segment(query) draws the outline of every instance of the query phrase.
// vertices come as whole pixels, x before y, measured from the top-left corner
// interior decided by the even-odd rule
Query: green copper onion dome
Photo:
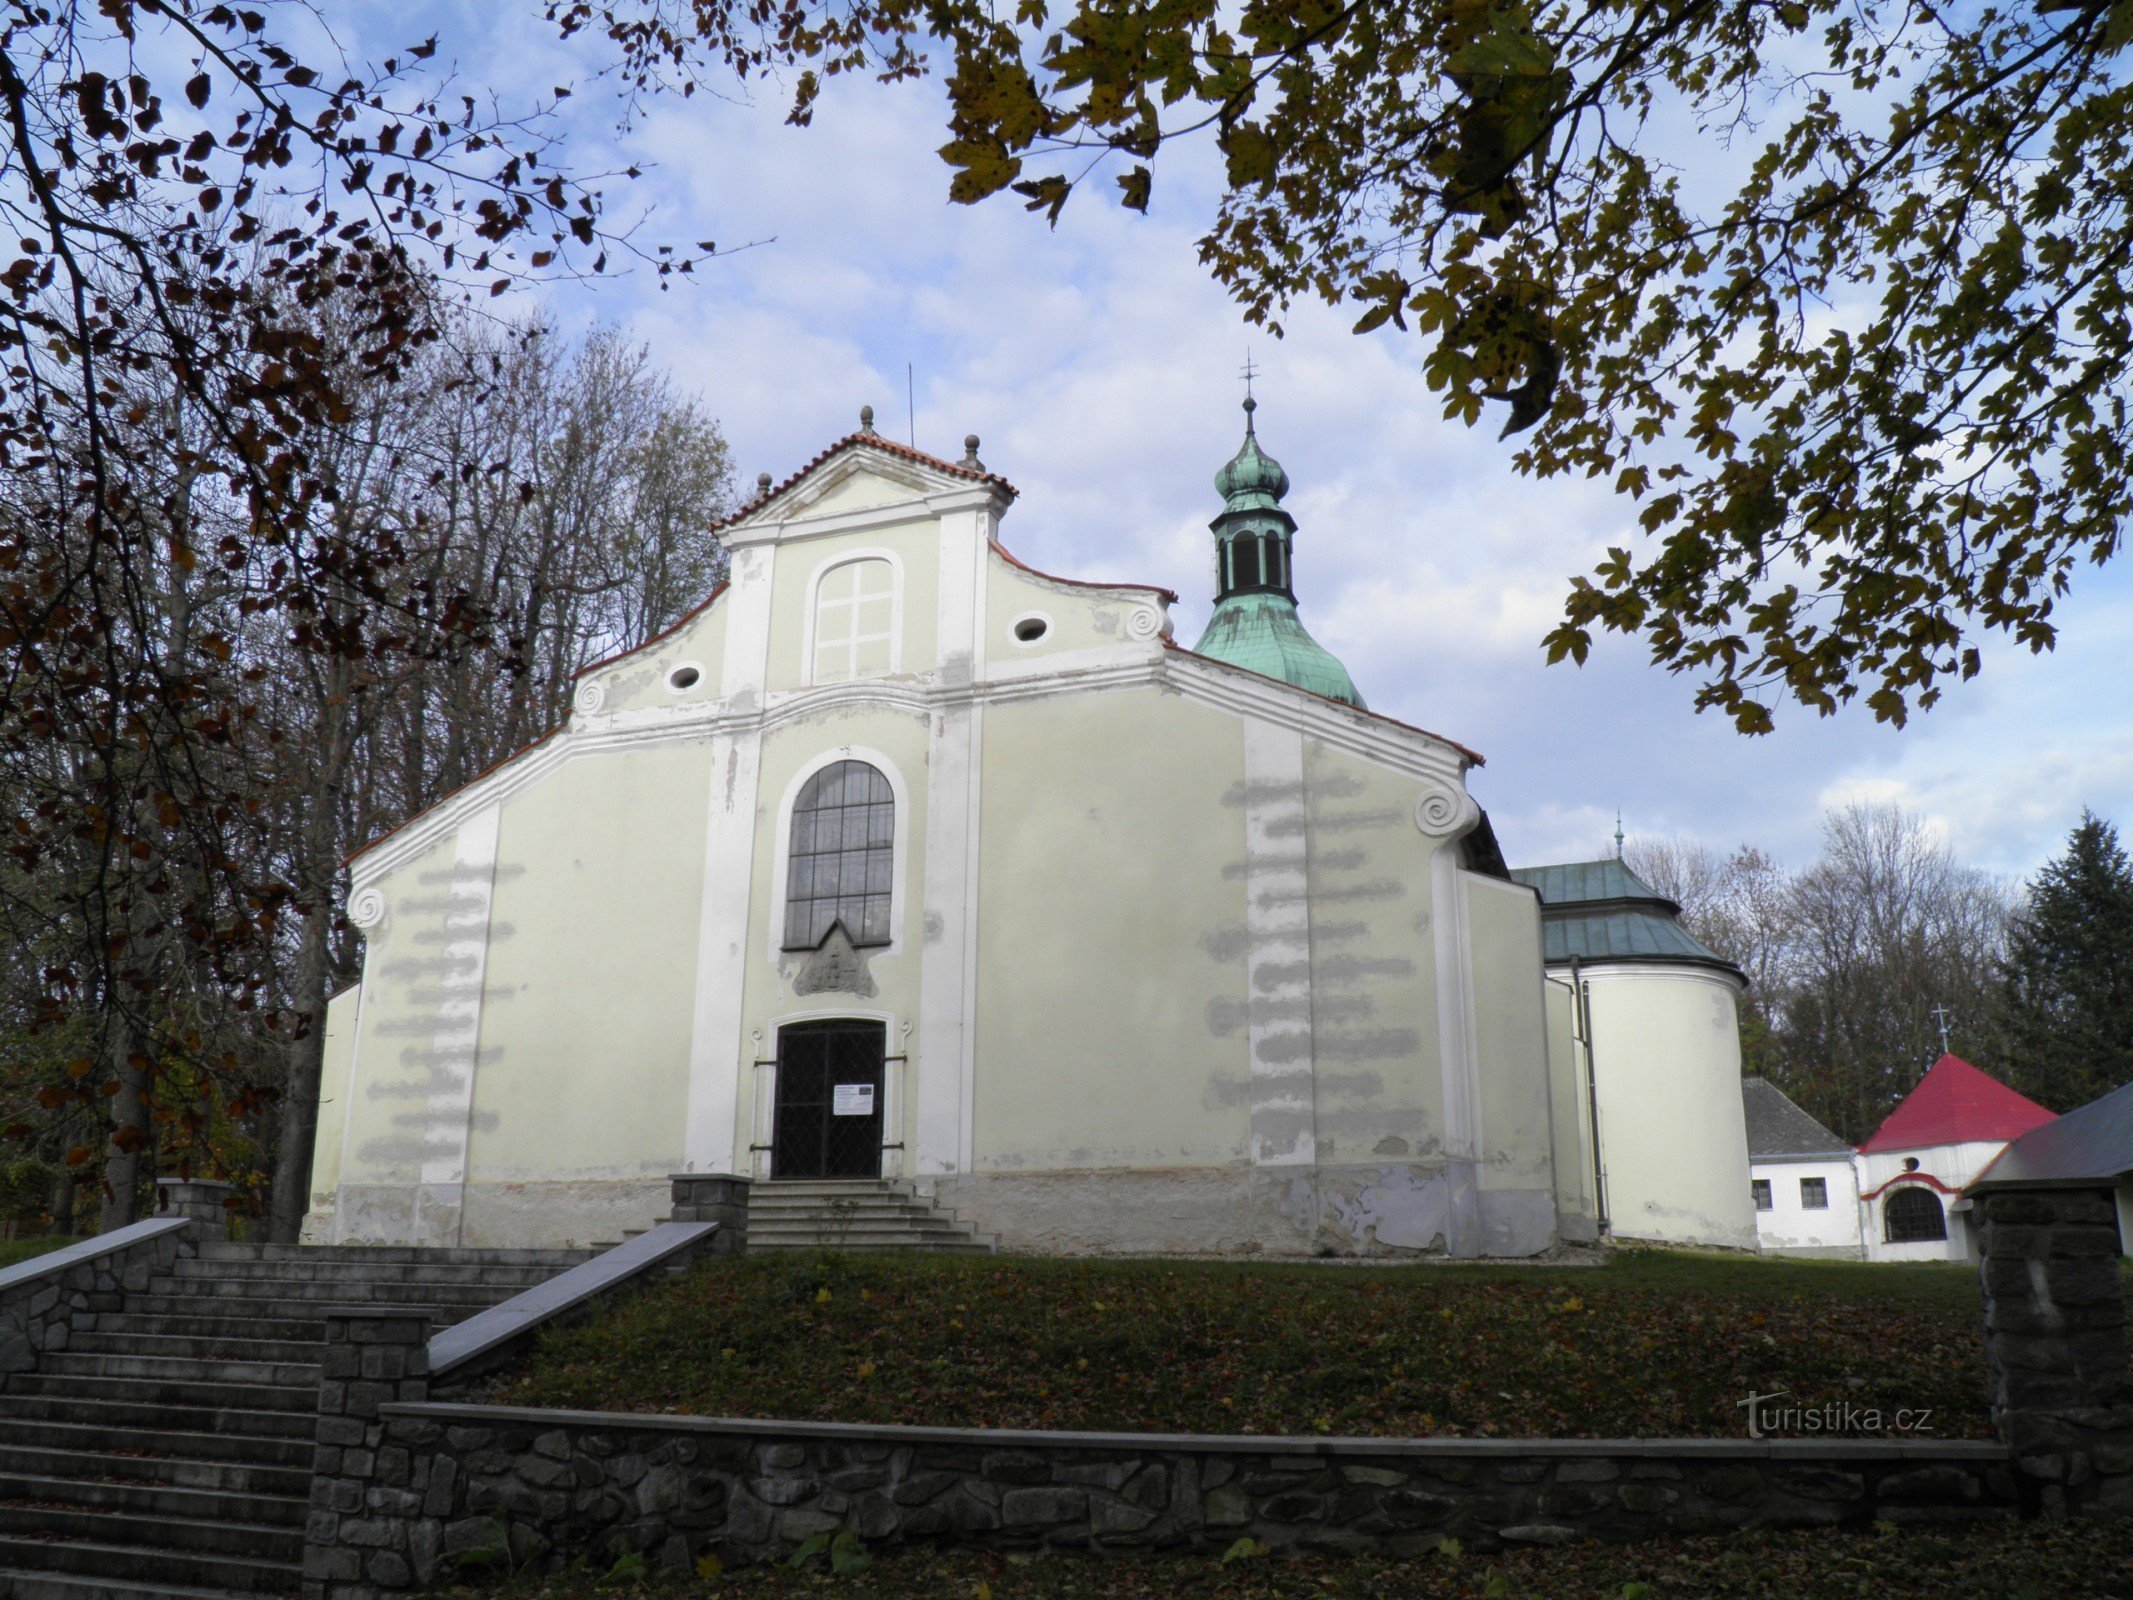
[[[1227,511],[1254,509],[1274,510],[1289,488],[1289,479],[1280,464],[1261,450],[1252,424],[1256,402],[1248,397],[1245,403],[1247,426],[1246,438],[1236,455],[1217,472],[1214,481],[1216,491],[1223,497]]]
[[[1196,652],[1362,709],[1364,702],[1343,665],[1312,638],[1298,616],[1290,566],[1295,520],[1278,504],[1290,486],[1285,470],[1259,447],[1252,418],[1257,404],[1248,396],[1244,403],[1248,431],[1239,452],[1215,475],[1215,486],[1225,499],[1224,511],[1211,522],[1217,549],[1217,603]]]

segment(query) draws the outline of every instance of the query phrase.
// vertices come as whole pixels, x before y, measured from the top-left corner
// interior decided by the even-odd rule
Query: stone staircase
[[[76,1325],[66,1350],[44,1355],[36,1372],[8,1375],[0,1385],[0,1600],[248,1600],[299,1593],[317,1408],[324,1307],[363,1304],[429,1307],[439,1327],[463,1320],[593,1256],[589,1250],[481,1250],[215,1244],[94,1315],[92,1328]]]
[[[748,1242],[750,1252],[808,1248],[859,1251],[912,1250],[985,1253],[994,1250],[996,1241],[886,1180],[784,1180],[753,1184],[749,1195]]]

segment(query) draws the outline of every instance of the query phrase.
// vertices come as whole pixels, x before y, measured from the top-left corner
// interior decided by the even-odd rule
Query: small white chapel
[[[1215,614],[1193,649],[1173,639],[1166,588],[1058,579],[1018,563],[1000,539],[1016,490],[977,458],[921,454],[862,425],[713,530],[731,555],[730,580],[663,636],[583,671],[563,726],[354,856],[349,916],[366,941],[361,981],[332,1001],[307,1238],[322,1242],[583,1245],[665,1215],[669,1173],[889,1181],[1018,1250],[1221,1254],[1531,1256],[1600,1232],[1753,1247],[1732,968],[1664,927],[1673,909],[1613,862],[1511,873],[1466,778],[1482,757],[1460,741],[1378,714],[1302,622],[1287,473],[1261,448],[1248,399],[1243,444],[1215,478]]]

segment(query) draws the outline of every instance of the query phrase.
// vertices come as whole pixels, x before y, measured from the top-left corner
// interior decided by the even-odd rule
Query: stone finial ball
[[[874,408],[870,404],[861,406],[860,417],[862,431],[870,433],[874,431]]]

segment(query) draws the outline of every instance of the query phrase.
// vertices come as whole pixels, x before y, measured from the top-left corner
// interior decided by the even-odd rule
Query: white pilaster
[[[1447,1248],[1453,1256],[1471,1256],[1480,1253],[1479,1184],[1483,1142],[1478,1075],[1478,1046],[1466,894],[1460,871],[1458,839],[1464,828],[1438,843],[1430,860],[1443,1126],[1442,1137],[1449,1189]]]
[[[684,1170],[694,1172],[748,1172],[748,1156],[739,1139],[740,1098],[755,1059],[744,1016],[748,938],[752,912],[762,735],[758,721],[712,737],[686,1120],[683,1142]],[[729,609],[720,691],[727,704],[740,708],[759,709],[767,674],[774,548],[734,549],[725,604]]]
[[[972,1165],[982,716],[968,690],[982,670],[984,650],[984,577],[987,513],[973,509],[943,515],[940,525],[936,660],[941,682],[954,693],[933,714],[926,784],[926,834],[918,1027],[911,1089],[916,1115],[915,1171],[922,1176],[968,1172]]]
[[[464,1197],[479,1058],[482,1011],[501,808],[491,805],[466,817],[456,829],[437,985],[436,1024],[430,1040],[430,1090],[427,1101],[429,1135],[421,1168],[421,1211],[417,1219],[418,1237],[425,1242],[460,1242],[464,1218]]]
[[[1243,720],[1245,804],[1248,1049],[1252,1076],[1250,1155],[1256,1165],[1308,1165],[1315,1161],[1315,1075],[1308,882],[1308,830],[1302,733],[1248,717]]]

